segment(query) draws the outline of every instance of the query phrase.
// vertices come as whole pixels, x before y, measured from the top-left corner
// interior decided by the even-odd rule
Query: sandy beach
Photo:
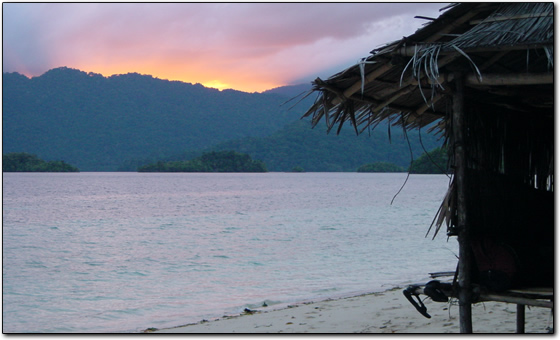
[[[273,307],[265,307],[258,309],[253,313],[244,313],[238,316],[228,316],[213,320],[166,329],[148,330],[145,332],[167,333],[328,333],[459,333],[459,312],[457,303],[438,303],[428,299],[424,301],[431,318],[426,318],[417,312],[402,293],[403,288],[398,287],[384,292],[367,294],[353,297],[295,304],[282,309],[273,309]],[[473,305],[473,333],[516,333],[516,305],[496,302],[486,302]],[[553,326],[553,319],[550,308],[526,307],[526,316],[525,329],[526,333],[547,333]]]

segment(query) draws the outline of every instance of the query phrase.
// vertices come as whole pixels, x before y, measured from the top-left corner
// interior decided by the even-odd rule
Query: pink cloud
[[[3,71],[31,72],[35,77],[54,67],[67,66],[99,73],[151,72],[153,76],[196,83],[215,81],[240,90],[257,91],[298,81],[311,80],[318,74],[345,64],[349,66],[377,46],[413,33],[424,21],[412,19],[416,15],[437,16],[441,3],[249,3],[105,3],[4,3],[3,8]]]

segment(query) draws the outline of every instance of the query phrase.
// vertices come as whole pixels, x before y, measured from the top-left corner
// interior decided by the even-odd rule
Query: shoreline
[[[429,298],[424,301],[431,318],[426,318],[416,311],[402,293],[404,287],[395,287],[384,291],[368,293],[347,297],[329,298],[317,301],[308,301],[290,304],[284,307],[270,306],[247,311],[238,315],[228,316],[162,329],[147,328],[143,333],[183,333],[206,334],[233,333],[252,334],[267,333],[335,333],[343,334],[354,333],[459,333],[459,312],[457,302],[445,303],[434,302]],[[485,302],[472,305],[473,333],[514,334],[516,330],[516,305],[499,302]],[[526,307],[525,333],[548,333],[549,327],[553,327],[553,319],[550,308]]]

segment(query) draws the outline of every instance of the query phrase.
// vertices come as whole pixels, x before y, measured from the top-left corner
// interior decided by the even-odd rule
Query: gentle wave
[[[33,174],[7,174],[3,177],[3,317],[5,333],[24,332],[137,332],[149,327],[164,328],[241,312],[246,308],[256,308],[263,305],[279,305],[320,298],[383,290],[397,285],[424,279],[428,272],[454,270],[457,244],[440,237],[433,241],[424,237],[449,183],[445,176],[413,176],[391,206],[390,201],[403,183],[406,174],[312,173],[294,174],[147,174],[125,173]]]

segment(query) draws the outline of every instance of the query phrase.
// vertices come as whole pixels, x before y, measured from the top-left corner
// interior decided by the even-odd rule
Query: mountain
[[[98,74],[62,67],[30,79],[18,73],[3,73],[3,153],[22,152],[34,154],[43,159],[63,161],[76,166],[82,171],[135,171],[139,166],[160,161],[188,160],[200,156],[203,152],[231,150],[248,154],[253,158],[264,161],[270,171],[289,171],[297,165],[308,171],[354,171],[363,164],[381,161],[392,162],[401,166],[408,166],[410,160],[409,147],[399,128],[391,128],[391,141],[387,134],[388,125],[381,125],[371,132],[356,136],[351,127],[344,127],[339,135],[326,133],[326,128],[320,125],[312,130],[310,121],[299,119],[311,105],[316,96],[312,95],[297,103],[312,86],[307,84],[280,87],[260,93],[248,93],[232,90],[219,91],[196,84],[164,80],[134,73],[105,77]],[[427,151],[441,145],[435,136],[423,135],[424,145]],[[410,138],[415,157],[423,152],[416,134]]]
[[[106,77],[73,69],[62,67],[30,79],[17,73],[3,73],[3,153],[24,152],[35,154],[42,158],[63,160],[77,166],[83,171],[115,171],[125,160],[149,156],[156,157],[207,147],[227,140],[250,136],[255,137],[268,135],[300,117],[302,113],[282,105],[289,97],[273,93],[248,93],[232,90],[221,91],[194,84],[163,80],[135,73]]]

